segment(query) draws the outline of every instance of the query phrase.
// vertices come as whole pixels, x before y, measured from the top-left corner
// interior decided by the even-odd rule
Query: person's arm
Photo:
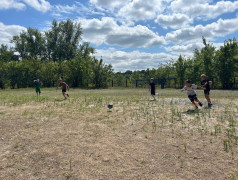
[[[184,92],[186,90],[185,87],[179,91]]]
[[[197,89],[200,89],[205,90],[206,88],[205,89],[203,84],[202,86],[198,86]]]
[[[201,85],[202,89],[203,88],[207,85],[207,81],[205,84]]]
[[[193,85],[193,89],[198,89],[198,86],[194,84]]]
[[[69,85],[65,83],[66,85],[67,90],[69,91]]]
[[[60,83],[59,83],[56,89],[57,92],[59,85],[60,87]]]

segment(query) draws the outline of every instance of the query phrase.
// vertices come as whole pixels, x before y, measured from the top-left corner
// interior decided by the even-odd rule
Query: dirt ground
[[[37,99],[33,89],[24,89],[20,90],[0,90],[0,180],[30,180],[47,179],[65,180],[69,179],[78,180],[113,179],[144,180],[189,179],[212,179],[216,180],[225,179],[238,179],[238,138],[237,134],[238,106],[238,92],[215,90],[210,93],[214,104],[212,108],[208,108],[202,91],[198,91],[198,97],[205,104],[196,111],[185,94],[173,89],[159,90],[156,102],[151,100],[148,90],[142,89],[74,90],[69,92],[70,97],[65,101],[58,90],[57,94],[54,89],[42,89],[43,95]],[[108,110],[107,105],[112,102],[114,106],[112,110]]]

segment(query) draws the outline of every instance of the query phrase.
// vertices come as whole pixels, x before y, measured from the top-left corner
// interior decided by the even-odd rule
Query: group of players
[[[66,83],[62,81],[64,80],[60,79],[59,82],[58,87],[57,85],[56,92],[61,85],[62,89],[62,94],[65,99],[67,99],[68,96],[69,98],[69,94],[65,92],[68,90],[69,92],[69,85]],[[41,84],[39,79],[35,80],[34,80],[36,91],[37,96],[40,96],[41,92],[40,88]]]
[[[198,108],[198,105],[203,107],[203,104],[198,100],[196,91],[194,90],[197,89],[202,89],[204,90],[204,94],[206,99],[208,103],[208,107],[211,107],[212,105],[211,100],[209,96],[210,92],[210,83],[212,83],[212,81],[210,81],[207,79],[205,74],[202,74],[201,77],[201,86],[198,86],[194,84],[192,84],[190,80],[186,80],[185,85],[183,89],[181,89],[181,92],[186,91],[188,96],[188,97],[193,104],[196,108],[197,110]],[[152,97],[156,100],[155,95],[155,85],[154,80],[152,77],[150,80],[150,89]],[[197,102],[199,104],[197,105],[196,102]]]
[[[210,92],[210,83],[213,83],[207,79],[205,74],[202,74],[201,77],[201,86],[198,86],[194,84],[192,84],[190,80],[186,80],[186,81],[185,85],[183,89],[181,89],[182,92],[185,91],[187,92],[188,97],[195,107],[198,108],[198,105],[201,106],[203,106],[203,104],[198,100],[196,91],[194,90],[197,89],[203,89],[205,97],[208,103],[208,107],[211,107],[212,105],[211,100],[209,96]],[[67,99],[68,96],[69,98],[69,94],[65,92],[68,90],[69,92],[69,87],[61,78],[57,87],[56,90],[56,92],[61,85],[62,89],[62,94],[65,99]],[[150,89],[152,97],[156,100],[155,95],[156,95],[155,90],[155,85],[154,80],[152,77],[150,80]],[[41,92],[40,88],[41,84],[39,79],[35,80],[34,80],[36,91],[37,96],[40,96]],[[196,101],[198,104],[197,106]]]

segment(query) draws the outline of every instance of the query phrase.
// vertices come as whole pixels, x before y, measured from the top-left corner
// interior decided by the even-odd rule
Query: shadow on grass
[[[135,102],[139,103],[140,102],[156,102],[158,100],[136,100]]]
[[[67,99],[56,99],[53,101],[60,102],[65,101]]]
[[[192,110],[190,109],[184,112],[181,113],[185,114],[194,114],[199,113],[199,109],[196,109]]]
[[[212,107],[207,107],[209,106],[202,108],[208,110],[212,109]]]

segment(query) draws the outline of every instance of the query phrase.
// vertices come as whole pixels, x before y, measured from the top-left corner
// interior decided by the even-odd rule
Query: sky
[[[140,70],[150,68],[157,68],[159,64],[172,60],[176,60],[180,54],[186,57],[191,57],[195,48],[200,49],[203,47],[202,40],[202,36],[204,37],[217,48],[223,45],[224,41],[230,38],[237,38],[238,28],[238,0],[233,1],[227,0],[223,1],[215,0],[0,0],[0,44],[6,44],[9,46],[13,46],[10,42],[11,37],[24,31],[29,27],[38,29],[42,32],[47,31],[50,27],[53,19],[59,21],[69,19],[81,24],[83,30],[82,41],[86,41],[97,50],[95,56],[98,58],[102,57],[105,63],[112,64],[114,70],[123,72],[127,70]]]

